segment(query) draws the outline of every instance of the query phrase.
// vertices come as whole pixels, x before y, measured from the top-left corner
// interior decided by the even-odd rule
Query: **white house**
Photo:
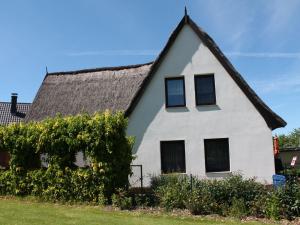
[[[136,137],[133,153],[136,157],[133,164],[142,165],[145,184],[149,184],[149,175],[174,172],[179,173],[193,174],[201,178],[216,178],[223,177],[232,172],[239,172],[248,177],[257,177],[258,181],[270,183],[275,172],[272,141],[272,130],[285,126],[286,122],[272,111],[255,93],[227,59],[209,35],[196,25],[189,16],[185,15],[171,35],[165,47],[154,62],[146,64],[129,66],[100,68],[85,70],[51,73],[47,74],[26,117],[27,120],[40,120],[48,116],[53,116],[60,111],[63,115],[77,114],[83,111],[91,113],[107,109],[116,110],[124,110],[129,119],[128,134]]]

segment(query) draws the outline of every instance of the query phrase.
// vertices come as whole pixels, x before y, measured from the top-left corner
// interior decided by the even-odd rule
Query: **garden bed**
[[[107,225],[138,225],[142,224],[153,225],[206,225],[210,224],[231,225],[238,225],[243,224],[248,225],[273,225],[277,224],[288,225],[295,225],[300,223],[299,219],[292,222],[285,220],[275,222],[271,220],[254,218],[248,217],[241,220],[233,218],[227,218],[214,215],[204,216],[197,216],[191,215],[187,210],[172,210],[170,213],[160,208],[150,208],[138,209],[130,211],[121,211],[111,207],[94,206],[83,204],[59,204],[40,202],[34,199],[30,198],[0,197],[0,224],[5,225],[18,224],[27,225],[41,225],[39,224],[51,225],[58,224],[63,225],[67,224],[86,225]]]

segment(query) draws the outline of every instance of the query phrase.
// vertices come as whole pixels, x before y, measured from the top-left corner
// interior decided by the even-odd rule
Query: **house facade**
[[[202,178],[221,178],[227,176],[233,172],[238,172],[247,177],[255,177],[262,182],[271,183],[273,174],[275,173],[272,140],[272,130],[286,125],[285,121],[277,115],[259,98],[242,77],[233,67],[209,35],[196,25],[189,16],[185,15],[170,37],[166,45],[156,60],[152,63],[123,67],[103,68],[47,74],[39,90],[26,120],[40,120],[48,116],[53,116],[60,111],[63,115],[76,114],[84,111],[91,113],[107,109],[116,110],[124,110],[129,119],[127,134],[135,137],[135,144],[132,152],[136,157],[133,164],[142,165],[144,177],[144,184],[149,184],[151,176],[168,173],[175,173],[192,174]]]

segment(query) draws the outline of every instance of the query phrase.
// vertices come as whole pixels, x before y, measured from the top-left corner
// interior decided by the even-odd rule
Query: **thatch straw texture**
[[[146,64],[122,67],[115,67],[86,70],[53,73],[47,74],[36,96],[33,104],[26,118],[26,121],[33,120],[41,120],[47,117],[52,117],[59,113],[63,115],[74,115],[85,112],[89,113],[93,113],[97,111],[102,111],[109,109],[113,111],[120,110],[126,110],[132,99],[134,94],[136,93],[145,77],[147,76],[151,63]]]

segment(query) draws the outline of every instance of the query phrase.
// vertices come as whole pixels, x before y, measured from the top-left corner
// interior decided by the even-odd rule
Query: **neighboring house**
[[[288,147],[280,149],[279,156],[279,157],[281,160],[284,167],[287,168],[291,166],[292,159],[296,156],[297,158],[295,165],[296,168],[300,168],[300,147]]]
[[[14,92],[11,97],[11,102],[0,102],[0,125],[7,125],[11,123],[18,123],[23,121],[26,115],[29,110],[31,104],[29,103],[18,103],[17,100],[18,95]],[[9,156],[7,152],[0,152],[0,166],[3,167],[8,167]]]
[[[185,15],[170,37],[165,47],[154,62],[140,65],[51,73],[47,74],[35,98],[26,120],[39,120],[61,113],[65,115],[74,115],[83,112],[91,113],[107,109],[114,110],[124,110],[129,119],[128,134],[136,137],[133,152],[136,157],[133,163],[143,165],[143,173],[146,177],[144,183],[149,185],[149,175],[155,175],[172,172],[196,175],[201,178],[220,178],[226,176],[232,172],[240,172],[247,177],[257,177],[259,181],[271,183],[274,172],[274,162],[272,140],[272,130],[286,125],[285,121],[276,114],[259,98],[242,77],[234,68],[209,35],[196,25],[189,16]]]

